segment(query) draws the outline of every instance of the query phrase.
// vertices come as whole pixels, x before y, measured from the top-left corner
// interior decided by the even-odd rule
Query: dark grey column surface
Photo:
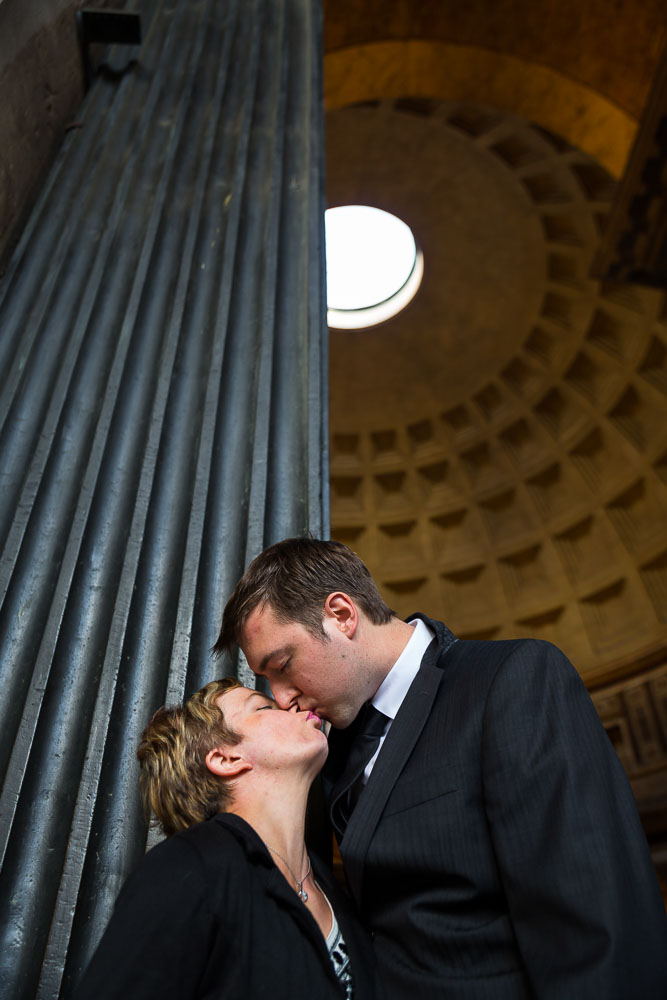
[[[140,732],[158,704],[176,701],[237,664],[214,664],[209,655],[226,598],[251,558],[267,544],[293,533],[328,533],[327,368],[323,242],[324,177],[320,7],[318,0],[143,0],[125,5],[142,15],[144,40],[140,49],[109,53],[114,68],[139,60],[128,72],[94,82],[63,147],[0,285],[0,762],[3,778],[0,808],[0,999],[67,996],[98,940],[120,886],[146,847],[146,828],[138,806],[135,750]]]

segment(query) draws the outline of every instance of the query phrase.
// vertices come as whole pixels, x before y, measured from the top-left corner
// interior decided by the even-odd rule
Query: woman
[[[316,860],[308,855],[304,841],[305,810],[310,785],[326,759],[328,748],[320,719],[315,714],[280,710],[273,700],[228,678],[208,684],[180,708],[159,709],[144,732],[138,752],[143,800],[159,821],[168,838],[151,850],[121,892],[112,919],[76,993],[77,1000],[149,1000],[289,998],[377,998],[379,993],[371,947],[350,911],[350,904]]]

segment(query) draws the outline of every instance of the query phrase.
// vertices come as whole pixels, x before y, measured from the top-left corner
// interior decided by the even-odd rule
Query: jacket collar
[[[298,898],[275,864],[264,842],[248,822],[236,814],[226,812],[215,815],[209,821],[226,830],[239,842],[249,861],[259,873],[266,893],[287,910],[306,936],[310,938],[321,958],[327,977],[337,984],[324,938],[316,922],[309,911]],[[327,893],[331,891],[328,887],[329,880],[326,871],[317,858],[309,851],[314,875]]]
[[[432,619],[420,612],[415,612],[406,619],[408,622],[415,619],[420,619],[434,631],[438,641],[438,652],[440,656],[454,643],[459,640],[448,628],[445,624],[437,620]]]

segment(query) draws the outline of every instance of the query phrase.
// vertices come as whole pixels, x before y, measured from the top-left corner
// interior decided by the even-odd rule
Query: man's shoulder
[[[519,683],[525,678],[537,683],[550,682],[559,685],[564,681],[580,682],[579,675],[563,651],[549,641],[533,638],[503,639],[459,638],[454,642],[441,646],[432,662],[435,667],[442,671],[442,682],[439,686],[439,696],[451,693],[453,686],[462,685],[464,690],[470,685],[480,694],[482,688],[489,688],[492,684]]]
[[[544,669],[563,669],[567,671],[574,669],[566,654],[557,646],[546,640],[534,638],[520,638],[516,639],[463,639],[458,641],[452,652],[462,658],[468,658],[480,663],[490,663],[496,666],[521,667]]]
[[[428,624],[435,633],[440,645],[440,657],[446,655],[454,659],[471,659],[481,664],[488,662],[498,663],[511,659],[522,661],[541,661],[545,660],[569,662],[565,654],[556,646],[547,640],[528,637],[507,639],[463,638],[455,636],[445,624],[436,619],[430,619],[424,615],[418,616]],[[444,633],[445,639],[444,643],[441,638]]]
[[[547,641],[533,638],[503,639],[473,638],[463,638],[456,635],[445,623],[422,612],[415,612],[405,621],[421,620],[434,635],[438,647],[437,652],[439,658],[451,653],[458,658],[475,657],[481,661],[488,659],[499,660],[522,651],[528,656],[539,655],[542,650],[550,648],[559,652],[553,644]]]

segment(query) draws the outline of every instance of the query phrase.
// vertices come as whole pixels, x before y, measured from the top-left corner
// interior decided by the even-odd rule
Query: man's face
[[[311,711],[328,720],[337,728],[344,728],[352,722],[368,695],[366,675],[355,646],[337,620],[330,616],[324,618],[323,625],[327,638],[318,639],[297,622],[279,622],[269,604],[262,607],[258,606],[250,614],[242,631],[240,645],[253,672],[268,679],[273,694],[281,708],[288,709],[296,705],[300,711]]]

